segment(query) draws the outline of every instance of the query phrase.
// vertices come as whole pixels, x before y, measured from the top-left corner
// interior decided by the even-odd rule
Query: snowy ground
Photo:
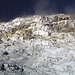
[[[37,39],[39,40],[35,39],[37,40],[26,40],[22,42],[20,41],[6,41],[5,39],[4,43],[0,43],[0,75],[75,75],[75,42],[65,42],[62,40],[41,40]]]

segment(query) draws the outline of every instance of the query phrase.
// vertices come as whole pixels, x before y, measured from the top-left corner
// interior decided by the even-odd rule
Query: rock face
[[[8,22],[6,22],[0,23],[0,75],[75,75],[75,20],[70,16],[72,15],[64,14],[54,14],[56,15],[52,15],[42,16],[36,15],[24,18],[20,17],[15,19]]]

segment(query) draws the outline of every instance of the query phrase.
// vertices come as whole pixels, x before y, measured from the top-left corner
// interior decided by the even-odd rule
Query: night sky
[[[21,16],[25,17],[23,16],[34,15],[44,15],[51,14],[66,13],[75,13],[75,0],[0,0],[0,21],[7,21],[13,19],[17,17]]]

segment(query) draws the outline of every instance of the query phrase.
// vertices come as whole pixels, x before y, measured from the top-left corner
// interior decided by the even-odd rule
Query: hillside
[[[54,14],[56,15],[51,15],[43,16],[37,15],[26,17],[19,17],[14,19],[7,22],[1,22],[0,25],[0,75],[5,75],[3,74],[10,75],[75,75],[75,23],[74,16],[70,14]]]

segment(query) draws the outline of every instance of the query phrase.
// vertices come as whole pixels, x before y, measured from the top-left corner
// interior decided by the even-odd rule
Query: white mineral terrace
[[[61,14],[56,15],[44,16],[44,17],[37,15],[25,18],[17,18],[11,21],[4,23],[0,23],[0,75],[75,75],[75,29],[74,31],[75,25],[75,21],[70,20],[72,19],[67,19],[63,20],[69,15]],[[61,17],[59,23],[57,17]],[[65,18],[62,18],[63,17]]]

